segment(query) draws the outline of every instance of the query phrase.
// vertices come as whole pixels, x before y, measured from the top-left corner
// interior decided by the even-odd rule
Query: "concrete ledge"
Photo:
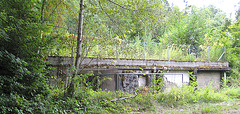
[[[147,60],[135,59],[137,60],[129,59],[118,59],[106,58],[102,59],[98,58],[83,58],[82,61],[82,67],[87,68],[108,68],[127,69],[131,69],[131,68],[135,69],[139,69],[139,67],[140,67],[144,69],[157,69],[176,70],[190,70],[194,69],[203,70],[230,70],[228,63],[229,62],[210,62],[190,61],[173,61],[153,60]],[[49,57],[47,58],[51,65],[60,65],[73,64],[74,58],[70,57]]]

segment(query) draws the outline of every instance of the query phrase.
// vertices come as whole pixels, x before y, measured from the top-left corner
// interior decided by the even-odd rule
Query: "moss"
[[[225,66],[223,66],[219,65],[219,67],[211,66],[207,66],[191,67],[183,67],[179,66],[175,67],[163,66],[154,64],[148,65],[150,66],[140,65],[123,65],[115,64],[117,65],[111,64],[99,64],[97,63],[93,65],[82,65],[83,68],[95,68],[97,67],[110,69],[108,68],[133,68],[150,69],[162,69],[166,67],[167,69],[172,70],[191,70],[195,69],[206,70],[229,70],[229,67]],[[144,59],[125,59],[119,58],[121,59],[107,58],[102,58],[98,60],[110,60],[108,59],[115,60],[136,60],[147,61]],[[172,62],[190,62],[188,61],[169,61]],[[154,62],[155,61],[164,61],[164,60],[150,60]],[[50,64],[49,64],[49,66],[55,66]],[[210,62],[204,62],[207,63],[212,63]],[[225,63],[223,62],[217,62],[220,63]],[[196,61],[195,61],[192,63],[196,63]],[[71,66],[69,65],[71,64],[67,65],[65,66]],[[91,59],[95,59],[97,58],[93,58]],[[166,61],[164,62],[169,62],[167,61],[165,60]]]

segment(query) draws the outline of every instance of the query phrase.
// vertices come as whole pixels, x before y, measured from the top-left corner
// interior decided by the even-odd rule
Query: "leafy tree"
[[[1,106],[1,110],[4,114],[4,109],[8,110],[11,113],[16,113],[25,109],[19,105],[15,96],[20,96],[21,98],[29,100],[34,98],[37,95],[42,95],[44,96],[48,94],[48,86],[46,83],[45,71],[46,66],[44,60],[39,52],[44,45],[44,42],[41,42],[41,32],[44,28],[41,23],[40,16],[40,12],[37,6],[39,6],[38,2],[34,0],[2,0],[0,3],[0,32],[0,63],[1,61],[0,70],[0,93],[1,98],[0,102]],[[11,99],[12,100],[9,104],[7,99]]]
[[[239,67],[240,63],[239,59],[240,55],[240,44],[239,37],[240,39],[240,34],[239,29],[240,31],[239,19],[237,22],[229,26],[229,31],[226,31],[225,35],[227,39],[226,39],[227,41],[225,43],[228,48],[228,54],[227,52],[228,56],[227,55],[229,64],[232,69],[230,72],[230,79],[229,77],[230,84],[239,86],[240,73],[240,69]]]

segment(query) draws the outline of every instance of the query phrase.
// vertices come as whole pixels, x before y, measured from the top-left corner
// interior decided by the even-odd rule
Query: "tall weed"
[[[215,91],[215,88],[214,88],[210,85],[206,87],[201,89],[195,90],[195,86],[186,86],[182,88],[173,88],[169,90],[162,93],[157,94],[157,100],[161,103],[162,103],[167,106],[176,107],[174,106],[182,105],[190,103],[196,103],[200,102],[209,103],[214,103],[219,102],[226,101],[230,98],[225,94],[223,94],[220,92]]]
[[[231,98],[237,99],[235,98],[239,99],[240,97],[240,88],[238,87],[236,87],[232,86],[234,87],[230,87],[224,88],[222,89],[221,93],[226,95],[230,97]]]
[[[199,100],[197,101],[202,102],[210,103],[211,101],[211,103],[220,102],[228,100],[228,96],[224,94],[221,94],[221,92],[217,92],[215,88],[210,84],[206,87],[198,90],[196,95]]]

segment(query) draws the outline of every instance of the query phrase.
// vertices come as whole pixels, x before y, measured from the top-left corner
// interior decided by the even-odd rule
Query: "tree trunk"
[[[43,0],[42,3],[41,11],[41,15],[40,19],[42,26],[43,24],[44,18],[43,20],[44,14],[44,7],[46,3],[46,0]],[[40,35],[41,41],[43,36],[43,32],[42,30]],[[38,48],[37,53],[40,53],[40,46],[39,49]]]
[[[83,19],[84,7],[84,0],[80,0],[80,10],[79,17],[78,30],[77,45],[76,59],[75,63],[76,71],[77,72],[79,68],[81,57],[82,43],[82,37],[83,25],[82,27],[83,23]]]
[[[77,45],[77,50],[76,55],[75,68],[76,68],[74,73],[73,73],[71,82],[69,87],[67,91],[67,93],[70,97],[71,96],[74,94],[74,90],[75,91],[73,78],[77,75],[79,69],[81,57],[82,45],[83,25],[83,21],[84,5],[84,0],[80,0],[80,8],[79,17],[78,26],[78,30]]]
[[[43,0],[42,3],[41,11],[41,15],[40,20],[41,18],[41,24],[43,24],[43,20],[44,12],[44,7],[46,3],[46,0]]]

